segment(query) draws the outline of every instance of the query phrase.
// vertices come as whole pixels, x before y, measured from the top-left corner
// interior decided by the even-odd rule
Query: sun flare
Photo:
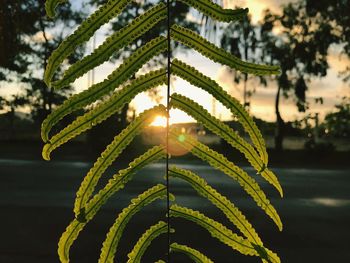
[[[150,125],[152,126],[161,127],[165,128],[167,125],[167,118],[163,116],[156,116],[154,120]]]
[[[179,123],[183,123],[194,122],[195,120],[191,117],[189,116],[185,113],[180,110],[176,109],[172,109],[171,108],[169,116],[170,115],[169,123],[170,125]],[[155,116],[153,121],[150,125],[150,126],[161,127],[165,128],[167,125],[167,119],[166,117],[157,115],[158,116]]]

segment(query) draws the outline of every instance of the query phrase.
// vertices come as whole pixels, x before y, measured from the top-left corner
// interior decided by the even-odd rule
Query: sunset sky
[[[331,49],[330,62],[331,68],[328,72],[328,77],[321,79],[314,79],[311,84],[307,96],[311,106],[309,113],[319,113],[322,117],[325,113],[334,110],[334,105],[340,101],[341,97],[349,93],[349,86],[338,78],[338,74],[339,70],[344,69],[349,62],[344,57],[341,61],[336,46]],[[242,85],[238,85],[233,82],[231,74],[223,67],[206,59],[194,51],[191,51],[186,54],[177,54],[176,57],[195,67],[202,72],[214,79],[228,92],[233,96],[242,101]],[[275,121],[274,106],[274,98],[277,89],[275,83],[269,83],[268,87],[261,86],[255,81],[251,81],[247,84],[256,86],[256,91],[251,100],[251,113],[257,117],[270,121]],[[280,10],[281,5],[291,1],[286,0],[224,0],[225,4],[230,7],[238,6],[249,7],[253,22],[257,22],[261,18],[261,14],[264,9],[269,8],[276,12]],[[212,98],[203,91],[190,85],[186,82],[179,79],[173,81],[172,90],[187,96],[195,100],[202,105],[209,111],[213,113],[213,108]],[[281,107],[282,115],[285,120],[293,120],[302,118],[305,114],[299,113],[292,99],[282,100]],[[147,95],[141,94],[134,99],[131,104],[136,110],[137,113],[141,112],[155,104]],[[105,63],[95,70],[95,82],[100,82],[118,66],[110,63]],[[226,120],[230,119],[232,115],[219,103],[215,103],[216,117]],[[75,82],[76,91],[80,91],[87,88],[88,78],[86,74]],[[181,122],[192,121],[186,115],[178,111],[172,113],[173,122]],[[101,43],[105,39],[106,26],[96,34],[97,45]],[[16,88],[9,86],[9,88],[0,90],[1,94],[5,93],[9,94],[17,92]],[[317,97],[324,97],[324,105],[317,105],[313,103],[313,99]],[[192,12],[190,16],[195,16],[197,12]],[[165,92],[159,93],[165,98]],[[165,91],[165,87],[160,88]],[[165,103],[165,99],[161,102]]]
[[[339,102],[342,96],[348,94],[349,88],[338,76],[339,70],[345,68],[348,61],[345,59],[339,60],[339,55],[335,46],[331,49],[330,61],[331,67],[326,78],[312,80],[307,96],[310,103],[310,109],[307,113],[320,113],[321,117],[326,113],[333,110],[335,104]],[[212,62],[205,58],[195,51],[191,51],[186,54],[177,54],[176,56],[209,76],[219,82],[222,87],[233,96],[242,101],[242,85],[238,85],[233,82],[232,75],[225,68],[218,64]],[[268,87],[261,86],[252,80],[248,85],[253,85],[257,87],[256,91],[251,100],[251,114],[268,121],[275,121],[274,104],[275,93],[277,89],[275,83],[269,83]],[[291,1],[285,0],[238,0],[236,1],[224,0],[226,5],[230,7],[239,6],[248,7],[252,16],[253,22],[258,22],[264,9],[269,8],[276,12],[281,10],[280,6]],[[195,100],[202,105],[209,111],[213,113],[213,106],[212,99],[208,94],[180,79],[176,79],[173,83],[172,90],[187,96]],[[302,118],[305,114],[298,112],[292,98],[281,101],[281,107],[282,115],[285,120],[293,120]],[[150,107],[155,104],[151,99],[144,94],[136,97],[132,104],[138,113]],[[115,65],[105,64],[96,71],[96,81],[101,81],[111,72],[115,69]],[[231,115],[220,103],[216,103],[216,116],[224,120],[230,119]],[[181,112],[177,111],[172,111],[172,122],[190,121],[191,119]],[[87,78],[83,77],[75,83],[78,89],[86,87]],[[322,105],[313,103],[314,98],[320,97],[324,97],[324,104]],[[98,37],[98,42],[103,40],[103,35],[101,31]],[[195,11],[191,15],[196,15]],[[161,93],[165,98],[165,93]],[[166,90],[163,86],[162,90]],[[161,102],[165,103],[165,99]]]

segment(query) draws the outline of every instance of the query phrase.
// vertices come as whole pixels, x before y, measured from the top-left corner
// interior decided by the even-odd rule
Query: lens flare
[[[187,134],[184,133],[177,136],[176,139],[170,136],[169,143],[168,153],[173,156],[181,156],[185,155],[189,153],[193,147],[186,143],[187,138]]]

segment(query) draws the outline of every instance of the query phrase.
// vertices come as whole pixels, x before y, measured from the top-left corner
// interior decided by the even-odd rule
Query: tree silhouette
[[[350,138],[350,97],[343,97],[341,103],[337,104],[336,107],[336,111],[331,113],[328,113],[325,118],[324,125],[323,123],[324,129],[325,129],[327,134],[335,137],[339,137]]]
[[[0,7],[0,80],[7,82],[13,82],[17,83],[19,87],[23,87],[22,92],[18,95],[25,99],[25,105],[30,107],[33,118],[40,123],[51,111],[54,106],[60,104],[73,87],[67,87],[58,91],[46,87],[42,80],[43,68],[45,68],[49,54],[56,48],[58,44],[67,33],[76,23],[81,21],[82,13],[73,11],[69,2],[60,8],[61,17],[56,21],[48,19],[44,10],[45,0],[30,0],[26,1],[14,0],[5,0]],[[81,52],[69,58],[67,64],[74,62],[81,56],[84,50],[80,49]]]
[[[304,0],[305,10],[308,16],[318,20],[318,21],[322,26],[319,28],[325,38],[321,41],[326,41],[326,45],[330,38],[335,43],[342,44],[338,48],[342,49],[342,53],[346,54],[350,60],[350,0],[333,1],[319,0]],[[350,66],[346,66],[348,67],[341,73],[344,77],[344,81],[350,81]],[[324,28],[329,28],[329,30],[325,32]]]
[[[27,102],[27,100],[21,96],[16,95],[12,95],[9,100],[2,97],[0,97],[0,110],[4,110],[8,112],[5,114],[8,119],[9,126],[8,131],[8,138],[12,139],[14,137],[15,133],[15,118],[16,118],[15,114],[15,110],[19,107],[24,106]]]
[[[276,78],[278,88],[275,101],[276,125],[275,146],[278,151],[283,149],[284,128],[285,124],[280,112],[280,99],[281,95],[288,97],[293,95],[299,111],[303,112],[308,109],[308,103],[306,98],[306,94],[310,82],[313,77],[325,77],[329,67],[327,59],[329,46],[333,43],[337,43],[338,38],[329,24],[320,22],[318,17],[307,16],[306,7],[306,3],[303,1],[284,6],[282,15],[276,15],[267,10],[261,25],[261,35],[264,48],[263,58],[270,63],[281,65],[281,75]]]

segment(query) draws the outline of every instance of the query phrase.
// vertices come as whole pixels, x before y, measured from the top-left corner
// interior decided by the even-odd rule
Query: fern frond
[[[133,177],[133,175],[147,165],[165,157],[166,155],[164,146],[155,146],[129,164],[128,168],[121,170],[109,180],[108,184],[93,197],[86,206],[78,217],[72,221],[60,238],[58,246],[58,252],[61,262],[69,262],[69,254],[70,248],[78,236],[81,231],[89,221],[93,219],[93,218],[99,210],[106,202],[110,197],[123,188]]]
[[[256,75],[270,75],[279,74],[279,66],[272,66],[256,64],[242,61],[238,58],[230,53],[221,48],[219,48],[198,34],[191,30],[185,28],[178,25],[173,25],[171,28],[171,35],[172,39],[176,40],[184,45],[194,49],[203,55],[214,61],[230,67],[245,73],[250,73]]]
[[[83,207],[85,206],[94,190],[99,180],[102,175],[106,170],[115,160],[126,147],[131,143],[135,136],[141,132],[145,126],[147,126],[152,122],[155,115],[161,114],[166,117],[166,110],[164,106],[157,106],[153,108],[145,111],[141,114],[126,128],[118,135],[114,139],[107,147],[91,168],[88,173],[85,177],[77,193],[74,209],[75,214],[78,215]]]
[[[277,177],[269,168],[265,167],[262,167],[264,168],[260,171],[258,171],[258,175],[259,174],[267,181],[275,187],[278,191],[281,197],[283,197],[283,189],[279,182],[278,178]]]
[[[207,230],[212,236],[216,238],[223,243],[229,246],[233,249],[238,251],[244,255],[257,256],[258,254],[254,248],[248,240],[242,237],[235,234],[229,229],[220,223],[212,219],[207,217],[199,212],[194,210],[176,205],[171,205],[169,213],[170,217],[180,217],[193,222],[199,225]]]
[[[58,255],[61,263],[66,263],[70,262],[69,255],[70,248],[73,244],[74,242],[77,238],[79,234],[83,229],[87,223],[88,222],[81,222],[76,219],[74,219],[67,227],[65,231],[60,238],[58,245]]]
[[[66,2],[68,2],[68,0],[47,0],[45,3],[45,9],[48,17],[50,18],[54,18],[55,16],[55,10],[57,6]]]
[[[268,75],[279,74],[279,67],[256,64],[244,61],[211,43],[193,31],[177,25],[170,26],[171,20],[169,16],[172,6],[170,2],[154,5],[116,32],[112,33],[101,45],[90,54],[70,66],[61,77],[56,78],[57,72],[63,62],[80,46],[89,40],[100,27],[119,15],[134,0],[106,0],[104,4],[78,27],[73,34],[66,38],[50,56],[44,75],[44,80],[48,87],[59,89],[68,86],[78,78],[111,58],[112,55],[129,45],[163,20],[168,20],[167,27],[168,37],[160,36],[150,41],[142,47],[131,53],[129,57],[103,81],[68,99],[45,119],[42,125],[41,135],[45,145],[42,153],[44,160],[49,160],[52,151],[84,132],[94,127],[113,115],[140,93],[163,84],[168,84],[167,100],[170,106],[159,105],[142,113],[119,134],[115,137],[90,169],[77,191],[74,209],[75,217],[60,238],[58,252],[61,262],[69,262],[70,248],[88,222],[92,220],[105,203],[117,192],[126,186],[136,173],[148,164],[163,158],[167,157],[167,186],[159,184],[147,190],[136,198],[132,199],[130,205],[121,211],[107,234],[102,246],[99,263],[113,262],[118,245],[125,228],[132,217],[144,207],[159,199],[167,199],[167,217],[181,217],[197,224],[202,227],[218,240],[245,255],[260,257],[264,263],[280,263],[280,259],[275,253],[264,247],[263,243],[253,227],[239,209],[227,198],[219,193],[204,180],[193,172],[168,165],[170,150],[166,147],[174,143],[236,180],[240,185],[275,223],[282,231],[282,223],[278,214],[256,181],[243,170],[219,153],[202,144],[190,135],[180,133],[178,129],[171,129],[167,124],[166,133],[167,146],[162,145],[156,146],[132,161],[126,169],[118,170],[104,187],[94,194],[96,186],[105,172],[132,141],[152,120],[154,115],[162,115],[169,118],[168,111],[172,107],[182,110],[240,151],[259,174],[283,194],[282,189],[275,175],[267,168],[268,156],[264,140],[252,118],[240,103],[224,91],[216,82],[190,66],[176,59],[171,62],[169,67],[151,72],[128,82],[148,61],[162,52],[167,51],[168,63],[172,57],[169,49],[170,39],[193,49],[212,60],[244,73],[259,75]],[[229,127],[208,113],[203,107],[186,97],[178,94],[169,95],[169,79],[173,74],[206,91],[228,108],[236,117],[250,137],[251,141],[246,141]],[[229,220],[243,235],[237,235],[225,226],[197,211],[176,205],[169,206],[169,202],[176,198],[169,192],[169,177],[179,178],[189,183],[199,195],[204,197],[222,211]],[[216,20],[224,22],[236,21],[247,15],[248,9],[225,9],[211,0],[177,0]],[[128,256],[128,263],[141,261],[146,250],[159,235],[169,233],[170,223],[160,221],[143,233]],[[188,255],[193,261],[212,263],[210,259],[197,250],[173,242],[168,249]],[[94,107],[77,118],[67,126],[55,134],[51,134],[53,128],[66,116],[93,103]],[[68,0],[46,0],[45,7],[49,17],[54,17],[56,6]]]
[[[179,178],[186,181],[196,190],[198,194],[206,198],[222,211],[227,217],[241,232],[251,242],[259,245],[263,244],[260,238],[255,230],[242,213],[239,209],[235,207],[233,203],[223,196],[210,186],[208,185],[206,181],[194,173],[188,170],[181,169],[176,167],[171,167],[169,171],[169,176]]]
[[[148,229],[141,237],[137,242],[133,249],[132,250],[128,255],[128,259],[127,263],[140,263],[143,255],[146,250],[150,245],[152,241],[158,237],[159,235],[167,233],[168,229],[168,226],[166,222],[160,221],[160,222],[153,226]],[[173,228],[170,232],[174,232]]]
[[[242,138],[228,126],[213,116],[204,108],[194,101],[182,95],[175,93],[171,94],[171,101],[170,103],[172,107],[182,110],[202,124],[211,131],[216,134],[220,137],[224,139],[235,148],[245,155],[246,158],[252,165],[257,171],[260,171],[265,165],[259,157],[254,148]]]
[[[233,10],[231,9],[225,9],[223,8],[219,5],[209,0],[178,0],[200,11],[205,15],[210,17],[216,20],[224,22],[229,22],[236,21],[242,19],[242,17],[246,16],[248,12],[247,8],[243,9],[241,8]]]
[[[109,180],[108,184],[93,197],[86,206],[85,212],[84,214],[85,218],[82,216],[79,216],[84,219],[91,219],[105,202],[116,192],[123,188],[127,182],[129,182],[133,177],[133,175],[147,165],[161,159],[166,157],[166,152],[164,146],[155,146],[129,164],[128,168],[121,170],[117,174],[113,176],[113,179]]]
[[[62,79],[54,83],[54,87],[62,87],[67,85],[83,75],[90,70],[105,62],[111,57],[113,53],[126,46],[152,28],[162,20],[166,19],[167,12],[165,3],[161,3],[151,8],[143,14],[133,20],[132,22],[109,37],[97,48],[89,55],[72,65],[64,74]]]
[[[166,263],[166,262],[162,260],[159,260],[154,263]]]
[[[159,85],[166,83],[166,69],[153,71],[134,80],[127,86],[115,93],[105,102],[101,103],[96,107],[85,114],[79,117],[69,125],[57,134],[52,137],[43,149],[43,157],[46,161],[50,159],[50,153],[55,149],[85,131],[102,122],[122,108],[125,104],[130,102],[136,95],[151,88],[156,87]]]
[[[266,164],[263,162],[254,148],[227,125],[222,122],[213,116],[205,109],[197,103],[190,99],[186,97],[176,93],[171,95],[171,106],[179,109],[185,112],[191,116],[206,127],[211,131],[228,142],[231,146],[237,149],[244,154],[246,158],[259,174],[270,183],[282,194],[282,188],[279,183],[277,177],[272,173],[267,170]]]
[[[93,36],[94,32],[107,22],[121,13],[124,9],[132,0],[110,0],[105,4],[100,6],[100,8],[93,13],[90,17],[83,21],[73,34],[66,38],[59,46],[55,51],[53,51],[50,57],[45,71],[44,80],[46,85],[50,87],[52,78],[62,62],[71,54],[72,54],[77,47],[87,41]],[[47,3],[49,12],[47,13],[51,16],[54,16],[54,9],[57,5],[58,1],[61,2],[60,0],[48,0]]]
[[[195,139],[191,136],[187,134],[183,134],[176,129],[172,129],[170,133],[171,138],[174,142],[183,147],[199,158],[208,163],[214,168],[221,171],[238,182],[249,195],[254,199],[258,206],[262,208],[266,213],[275,223],[278,227],[281,232],[282,229],[282,223],[278,214],[275,209],[267,198],[265,194],[255,180],[252,178],[244,171],[226,158],[222,155],[206,146]]]
[[[253,119],[240,103],[239,101],[231,96],[216,82],[210,78],[204,75],[193,67],[177,59],[173,59],[171,68],[173,74],[178,76],[189,82],[189,83],[202,89],[209,93],[219,101],[226,107],[230,110],[233,115],[237,117],[238,121],[240,122],[244,129],[249,135],[253,143],[260,155],[266,166],[268,162],[268,155],[266,151],[265,143],[263,137],[255,123]]]
[[[94,102],[115,89],[122,84],[138,71],[145,63],[153,57],[159,54],[167,49],[167,42],[165,37],[161,36],[152,40],[137,50],[129,57],[112,73],[104,81],[92,86],[88,89],[67,99],[64,103],[57,108],[43,121],[41,131],[41,136],[44,142],[49,141],[49,134],[52,127],[58,123],[63,118],[69,114]]]
[[[278,255],[268,249],[264,247],[263,243],[253,227],[250,223],[238,208],[224,196],[223,196],[213,188],[203,179],[194,173],[188,170],[178,168],[174,166],[169,169],[169,176],[179,178],[188,182],[196,190],[198,194],[206,198],[223,212],[226,216],[240,231],[251,243],[256,250],[258,254],[263,255],[262,258],[268,257],[271,262],[279,263],[280,261]]]
[[[186,255],[195,262],[198,263],[213,263],[213,261],[211,260],[206,256],[197,250],[196,250],[185,245],[181,245],[177,243],[173,243],[170,245],[171,251],[172,252],[178,252],[182,253]]]
[[[103,244],[103,246],[101,250],[101,254],[99,259],[99,263],[113,262],[114,256],[116,252],[118,244],[124,229],[131,218],[135,214],[143,208],[154,201],[158,199],[163,199],[167,197],[167,187],[160,184],[149,189],[131,201],[131,204],[121,212],[113,225],[110,229]],[[171,196],[171,199],[174,200],[174,196]]]
[[[114,71],[110,74],[104,82],[97,84],[93,85],[94,89],[98,87],[98,91],[102,88],[107,85],[114,85],[114,89],[126,80],[130,79],[130,77],[134,74],[149,60],[153,57],[159,54],[167,49],[166,38],[162,36],[160,36],[148,42],[144,45],[131,54],[131,56],[124,60],[122,64]],[[63,78],[52,83],[52,88],[58,89],[69,85],[76,78],[72,79],[65,77],[68,72],[63,76]],[[93,94],[97,92],[95,91]]]

